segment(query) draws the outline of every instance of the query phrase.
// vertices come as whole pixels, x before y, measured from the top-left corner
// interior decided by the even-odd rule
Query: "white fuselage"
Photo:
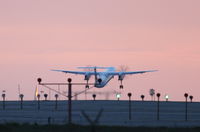
[[[103,88],[113,77],[114,79],[114,76],[109,74],[109,72],[115,72],[115,68],[113,67],[108,68],[105,72],[99,72],[98,76],[97,74],[97,79],[95,83],[95,87],[99,88]],[[98,82],[98,79],[101,79],[101,83]]]

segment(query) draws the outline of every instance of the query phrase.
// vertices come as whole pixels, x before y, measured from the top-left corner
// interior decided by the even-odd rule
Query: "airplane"
[[[96,67],[78,67],[78,69],[91,69],[94,71],[74,71],[58,70],[53,70],[51,71],[56,71],[65,73],[74,74],[84,75],[84,80],[86,80],[87,81],[86,88],[90,88],[89,87],[88,83],[91,76],[94,76],[95,78],[95,80],[94,87],[98,88],[102,88],[107,85],[110,80],[114,78],[114,76],[118,76],[118,80],[121,82],[120,87],[120,89],[123,89],[123,85],[122,82],[124,78],[126,75],[139,74],[150,72],[154,72],[158,70],[139,71],[132,71],[124,72],[126,71],[117,72],[115,67],[98,67],[94,66]],[[97,69],[105,69],[105,71],[98,72]]]

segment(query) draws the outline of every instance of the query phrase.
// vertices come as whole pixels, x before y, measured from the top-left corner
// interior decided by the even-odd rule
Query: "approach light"
[[[166,101],[168,101],[169,97],[170,96],[166,94],[165,97]]]
[[[37,80],[39,84],[41,83],[42,79],[40,78],[37,79]]]
[[[159,98],[161,94],[159,93],[156,94],[158,98]]]
[[[121,95],[120,93],[117,93],[116,96],[118,100],[120,99]]]
[[[68,82],[71,83],[72,81],[72,79],[70,78],[68,78]]]
[[[188,93],[185,93],[184,96],[186,99],[188,97]]]
[[[132,96],[132,93],[129,93],[127,94],[129,98]]]

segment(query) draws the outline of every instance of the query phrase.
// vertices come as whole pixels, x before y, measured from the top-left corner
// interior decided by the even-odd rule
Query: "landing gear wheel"
[[[123,89],[123,85],[120,85],[120,89]]]
[[[89,89],[89,85],[87,85],[84,87]]]

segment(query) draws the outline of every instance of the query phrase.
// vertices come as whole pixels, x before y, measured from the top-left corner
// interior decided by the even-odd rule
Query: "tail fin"
[[[79,69],[105,69],[114,68],[112,67],[98,67],[94,66],[96,67],[76,67]]]

